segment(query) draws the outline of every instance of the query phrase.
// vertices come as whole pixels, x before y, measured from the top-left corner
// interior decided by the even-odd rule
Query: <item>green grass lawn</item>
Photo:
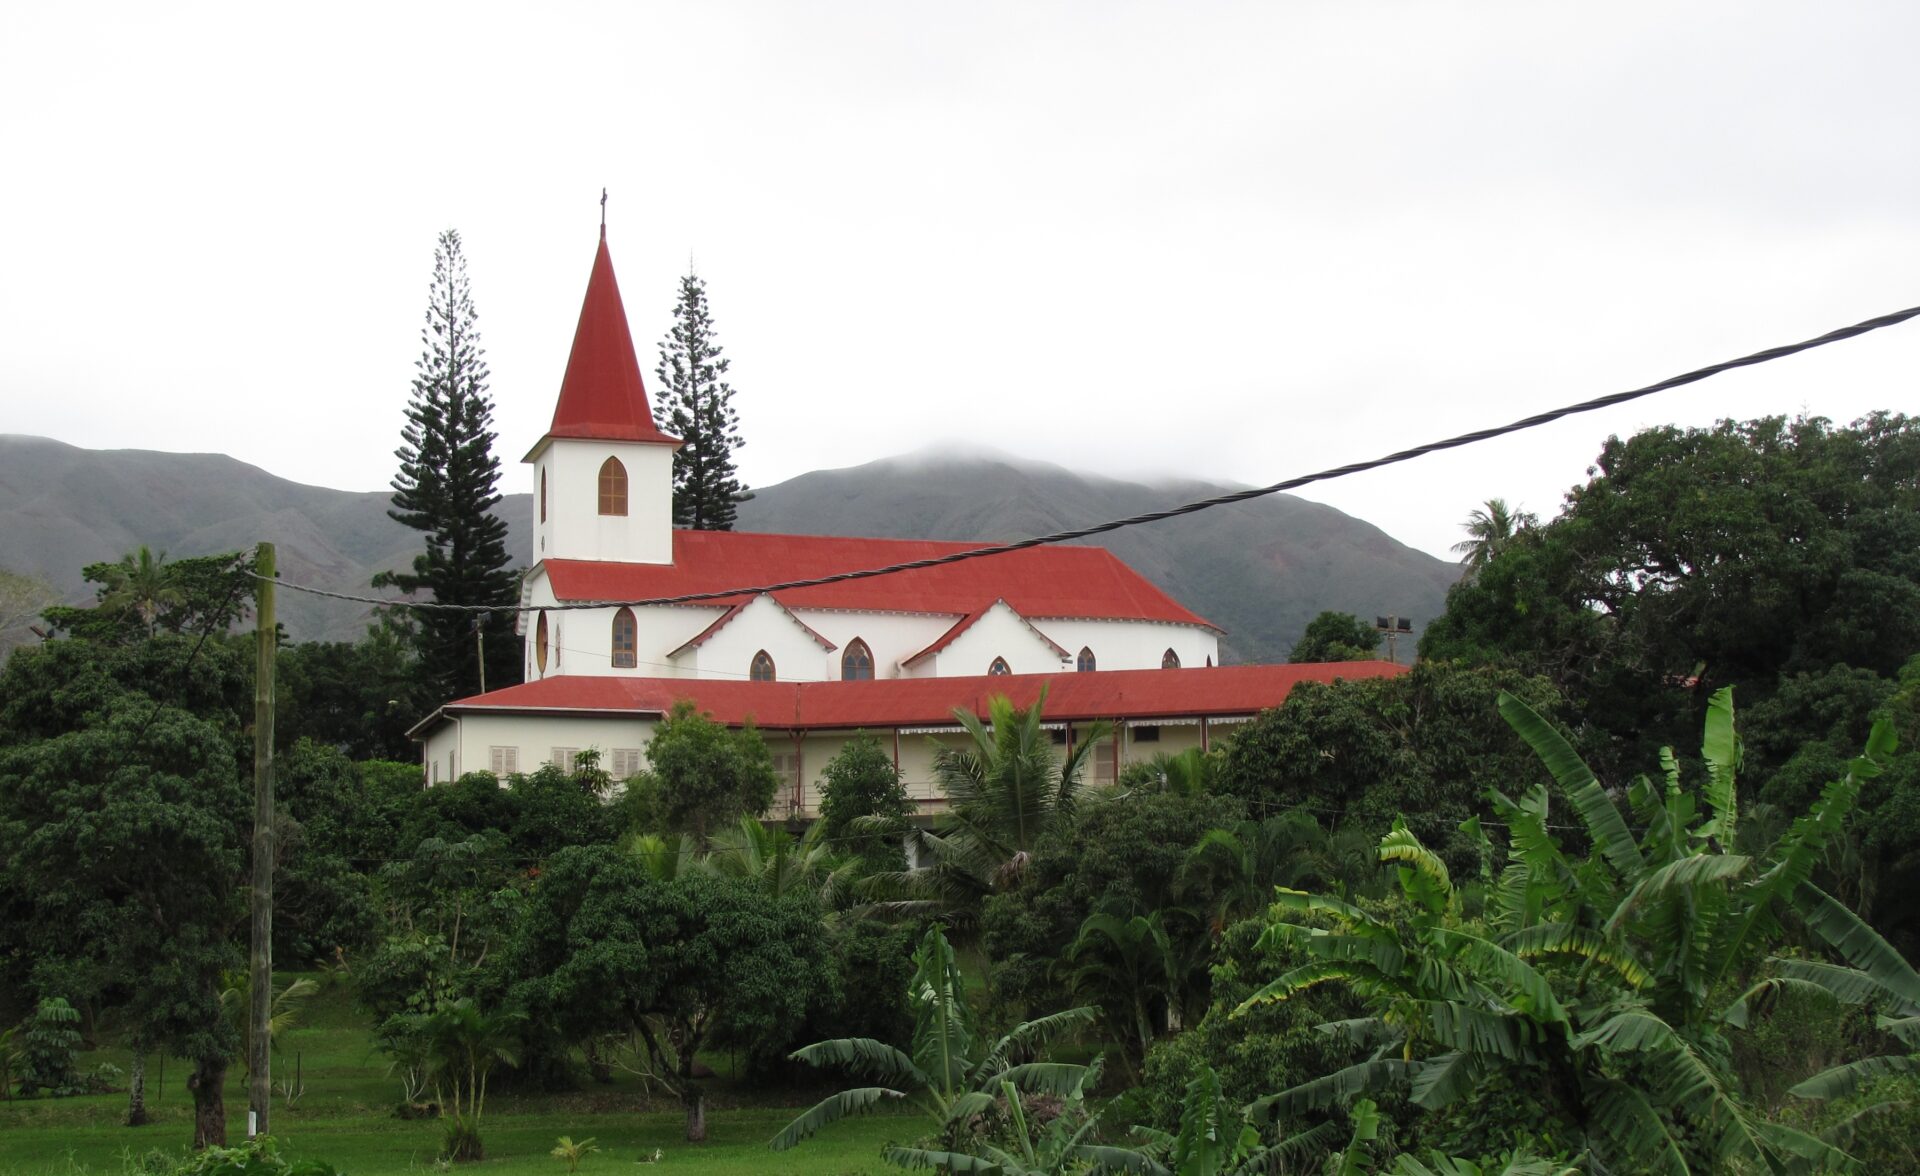
[[[614,1083],[558,1094],[490,1093],[482,1134],[488,1159],[459,1167],[460,1172],[565,1175],[566,1165],[548,1154],[560,1135],[594,1138],[602,1150],[581,1163],[581,1173],[799,1173],[826,1176],[893,1171],[878,1159],[887,1141],[910,1141],[923,1132],[922,1120],[900,1114],[841,1122],[786,1154],[767,1151],[766,1142],[812,1099],[805,1091],[771,1096],[741,1090],[724,1078],[710,1081],[707,1143],[695,1145],[684,1140],[684,1117],[676,1100],[657,1091],[650,1096],[632,1076],[620,1075]],[[308,1005],[303,1026],[284,1034],[274,1062],[276,1081],[291,1076],[297,1055],[306,1092],[291,1105],[276,1100],[272,1127],[285,1155],[330,1161],[347,1176],[433,1171],[440,1144],[441,1124],[392,1116],[400,1092],[343,985],[326,989]],[[0,1176],[111,1176],[152,1148],[181,1153],[191,1139],[191,1103],[184,1086],[186,1067],[176,1060],[157,1073],[150,1060],[148,1099],[155,1123],[139,1129],[124,1128],[125,1093],[0,1103]],[[245,1138],[246,1096],[243,1073],[237,1065],[230,1073],[226,1095],[230,1143]],[[128,1063],[124,1052],[105,1050],[85,1058],[84,1065]],[[660,1165],[636,1165],[635,1160],[658,1149],[664,1154]]]

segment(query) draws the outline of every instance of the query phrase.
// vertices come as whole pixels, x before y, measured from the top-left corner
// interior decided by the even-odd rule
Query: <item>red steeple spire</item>
[[[603,220],[600,239],[570,355],[548,437],[614,440],[677,444],[679,440],[661,432],[654,423],[607,246]]]

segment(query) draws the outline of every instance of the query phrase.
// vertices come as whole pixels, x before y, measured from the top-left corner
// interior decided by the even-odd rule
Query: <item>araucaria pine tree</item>
[[[487,390],[489,375],[482,348],[459,233],[447,229],[438,239],[418,370],[406,412],[390,517],[425,534],[425,550],[414,558],[412,573],[385,571],[374,577],[375,586],[396,586],[411,595],[427,594],[437,603],[507,605],[517,603],[517,576],[506,548],[507,524],[492,512],[498,501],[499,461],[493,452],[492,403]],[[411,631],[423,672],[445,698],[462,696],[519,682],[520,658],[512,614],[416,610]]]
[[[729,364],[715,338],[704,281],[691,271],[682,279],[671,332],[660,345],[654,413],[658,428],[684,441],[673,461],[673,524],[699,530],[732,530],[738,503],[752,497],[738,478],[732,454],[742,444],[737,411],[732,407],[733,388],[724,380]]]

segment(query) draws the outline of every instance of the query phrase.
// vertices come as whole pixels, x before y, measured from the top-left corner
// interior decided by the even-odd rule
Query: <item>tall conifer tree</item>
[[[427,593],[438,603],[509,605],[517,602],[517,578],[506,548],[507,524],[494,514],[500,463],[494,454],[488,376],[459,233],[447,229],[438,239],[419,361],[403,430],[390,517],[425,534],[425,550],[414,558],[412,573],[386,571],[374,577],[375,586],[396,586],[410,594]],[[484,647],[486,689],[494,689],[520,681],[520,652],[511,613],[473,613],[419,610],[410,629],[423,671],[446,698],[478,693],[482,684],[480,649]]]
[[[700,530],[732,530],[738,503],[752,497],[738,478],[731,452],[742,444],[737,413],[731,403],[734,391],[724,378],[730,364],[716,341],[703,280],[691,271],[682,280],[672,329],[660,345],[654,413],[657,427],[685,442],[673,460],[673,524]]]

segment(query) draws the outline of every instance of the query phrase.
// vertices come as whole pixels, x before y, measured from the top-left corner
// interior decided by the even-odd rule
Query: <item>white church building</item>
[[[1092,759],[1095,782],[1110,781],[1131,761],[1211,743],[1219,732],[1281,702],[1295,683],[1399,673],[1387,662],[1221,667],[1217,629],[1099,547],[1049,546],[870,578],[792,589],[752,588],[941,556],[981,544],[684,530],[671,523],[671,467],[678,440],[659,431],[652,417],[603,230],[551,426],[526,457],[534,478],[533,565],[522,586],[525,683],[448,703],[414,727],[430,783],[481,770],[505,776],[596,749],[617,778],[639,772],[654,725],[682,699],[730,726],[752,723],[768,742],[787,785],[769,817],[816,815],[820,771],[852,734],[864,729],[889,743],[910,794],[927,810],[941,804],[931,767],[939,743],[959,736],[956,707],[984,715],[989,697],[1001,693],[1025,707],[1047,690],[1046,717],[1062,745],[1095,720],[1109,722],[1115,733]],[[680,603],[628,603],[690,596],[708,597]]]

